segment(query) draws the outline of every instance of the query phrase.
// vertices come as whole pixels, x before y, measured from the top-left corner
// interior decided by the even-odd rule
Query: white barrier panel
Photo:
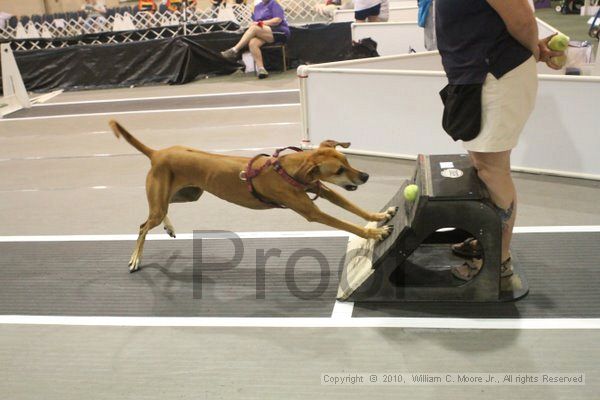
[[[383,22],[379,23],[356,23],[352,25],[352,39],[355,41],[369,37],[378,43],[377,50],[381,56],[406,54],[411,53],[410,49],[419,52],[426,51],[424,44],[424,30],[418,26],[416,22]],[[545,38],[557,32],[555,28],[538,19],[538,29],[540,38]]]
[[[422,52],[426,51],[424,44],[424,32],[422,28],[418,26],[416,22],[384,22],[380,23],[356,23],[352,24],[352,38],[355,42],[361,39],[371,37],[377,44],[377,51],[381,56],[392,55],[407,54],[413,52]]]
[[[438,93],[448,82],[440,67],[433,71],[419,70],[419,66],[434,65],[442,66],[438,52],[423,53],[354,61],[354,68],[349,68],[352,61],[299,68],[299,75],[306,76],[301,82],[301,93],[303,117],[304,144],[317,144],[324,139],[335,139],[352,142],[351,153],[411,158],[420,153],[437,154],[465,152],[460,143],[454,142],[441,128],[442,104]],[[513,153],[513,164],[517,170],[596,179],[600,179],[600,132],[597,109],[600,90],[600,77],[553,75],[540,75],[536,108],[525,128],[519,145]],[[375,65],[398,66],[402,69],[375,69]],[[339,104],[339,99],[344,99],[344,105],[332,108],[330,104]],[[543,64],[538,64],[540,72],[545,70]]]
[[[390,6],[389,11],[389,17],[388,22],[416,22],[418,17],[418,7],[405,7],[407,6],[400,7],[394,7]],[[333,22],[350,22],[355,21],[354,14],[354,9],[347,10],[335,10],[333,18]]]
[[[600,76],[600,51],[599,49],[595,50],[597,51],[595,65],[592,69],[592,75],[599,76]]]
[[[9,43],[2,43],[0,46],[0,62],[2,73],[3,96],[0,100],[0,118],[11,113],[19,110],[23,108],[31,108],[31,103],[15,59]]]
[[[400,70],[425,71],[433,71],[444,72],[440,57],[437,52],[426,52],[419,57],[410,57],[386,56],[357,60],[344,61],[315,65],[310,68],[334,68],[368,70],[383,70],[396,72]],[[537,64],[539,74],[564,75],[564,71],[557,71],[550,68],[543,63]]]

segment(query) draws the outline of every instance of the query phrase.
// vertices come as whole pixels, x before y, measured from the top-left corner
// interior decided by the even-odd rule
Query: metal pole
[[[184,0],[183,3],[183,20],[184,26],[183,33],[184,31],[184,36],[187,36],[187,12],[188,4],[187,0]]]

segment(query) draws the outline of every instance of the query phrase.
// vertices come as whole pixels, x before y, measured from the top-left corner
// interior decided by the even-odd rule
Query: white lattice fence
[[[202,11],[188,12],[184,15],[180,12],[149,13],[143,12],[118,14],[105,18],[90,19],[81,17],[67,20],[61,19],[56,19],[52,21],[36,22],[29,21],[25,26],[19,22],[16,27],[7,26],[0,30],[0,40],[25,39],[38,39],[67,38],[86,34],[165,27],[182,25],[187,20],[188,24],[196,24],[228,19],[228,15],[232,15],[240,26],[245,27],[251,22],[252,6],[242,4],[229,5],[230,9],[215,9],[209,8]],[[314,6],[322,0],[279,0],[286,13],[286,17],[291,24],[299,24],[313,22],[319,18]],[[197,33],[197,29],[192,26],[189,33]]]

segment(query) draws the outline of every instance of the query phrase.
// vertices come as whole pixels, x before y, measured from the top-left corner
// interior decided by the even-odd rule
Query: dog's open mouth
[[[343,187],[348,191],[354,191],[358,188],[357,187],[356,185],[347,185]]]

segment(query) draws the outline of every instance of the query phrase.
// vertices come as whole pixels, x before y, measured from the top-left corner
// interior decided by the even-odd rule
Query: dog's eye
[[[345,168],[344,167],[340,167],[336,173],[336,175],[340,175],[345,172]]]

